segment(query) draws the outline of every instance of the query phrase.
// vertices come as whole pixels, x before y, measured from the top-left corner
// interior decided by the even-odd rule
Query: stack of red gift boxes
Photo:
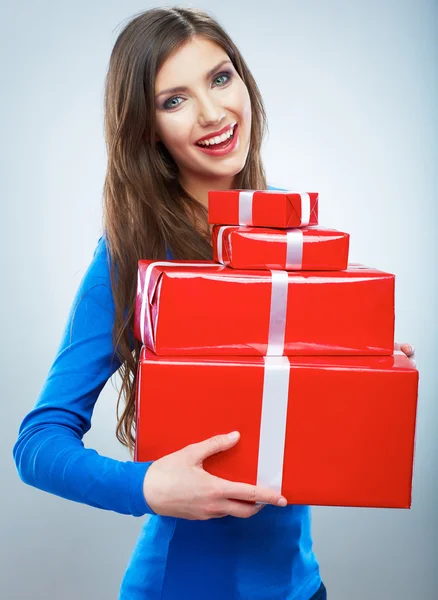
[[[236,446],[206,459],[204,469],[221,478],[261,485],[280,491],[291,504],[410,508],[418,383],[418,370],[404,354],[394,350],[394,275],[348,261],[349,234],[318,226],[318,194],[277,191],[230,190],[209,192],[209,221],[213,226],[214,261],[139,261],[134,335],[143,343],[137,378],[136,461],[151,461],[212,436],[238,429],[242,437]]]

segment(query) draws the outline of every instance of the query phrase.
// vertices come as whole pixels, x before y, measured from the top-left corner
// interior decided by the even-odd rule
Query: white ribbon
[[[310,219],[310,195],[307,193],[300,193],[301,203],[301,226],[305,226],[309,225]]]
[[[271,356],[282,356],[284,349],[284,341],[287,303],[288,285],[288,275],[286,271],[279,271],[271,270],[272,277],[271,290],[270,317],[268,339],[268,345],[266,355]],[[196,263],[180,263],[173,261],[157,261],[149,264],[146,269],[143,285],[141,287],[140,273],[138,270],[137,289],[137,293],[140,293],[142,299],[140,313],[140,334],[142,343],[146,344],[146,320],[152,342],[153,350],[155,349],[155,341],[151,313],[148,309],[148,293],[152,270],[156,267],[164,266],[169,267],[193,267],[204,268],[208,265]]]
[[[266,353],[267,356],[282,356],[284,351],[284,344],[288,288],[288,273],[285,271],[275,270],[271,270],[272,278],[271,294],[270,315],[268,345]]]
[[[286,431],[289,391],[290,363],[288,357],[272,357],[264,356],[264,379],[258,460],[257,485],[265,486],[281,493]]]
[[[304,237],[301,229],[297,228],[295,229],[287,230],[286,264],[286,269],[291,270],[302,270],[303,249]]]
[[[239,227],[237,226],[221,226],[218,232],[217,242],[217,246],[218,262],[224,264],[223,257],[223,242],[224,232],[226,228],[235,229]]]
[[[253,206],[253,197],[256,190],[245,190],[243,191],[239,191],[239,225],[253,225],[253,216],[252,212]],[[304,193],[291,191],[269,190],[263,190],[263,193],[278,194],[297,194],[300,196],[301,208],[301,221],[300,226],[307,226],[310,222],[310,206],[311,202],[309,193]]]
[[[252,217],[253,199],[254,191],[252,190],[239,191],[239,225],[252,225]]]

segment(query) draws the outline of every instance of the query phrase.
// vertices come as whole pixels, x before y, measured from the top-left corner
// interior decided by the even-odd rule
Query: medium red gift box
[[[349,265],[346,271],[290,271],[264,270],[234,270],[210,261],[165,261],[159,262],[140,260],[138,264],[138,281],[134,325],[134,335],[158,355],[263,355],[392,355],[394,339],[394,275],[360,265]]]
[[[215,225],[212,230],[213,252],[213,259],[217,262],[236,269],[272,269],[295,270],[347,270],[349,245],[349,234],[320,226],[313,226],[289,229],[278,229],[270,228]]]
[[[318,193],[312,192],[306,193],[272,190],[213,190],[208,192],[208,221],[212,224],[220,224],[286,228],[298,227],[318,224]]]
[[[411,361],[400,352],[381,357],[241,357],[237,358],[191,357],[158,357],[143,346],[140,358],[136,394],[137,409],[135,461],[152,461],[212,436],[236,430],[242,434],[237,446],[204,460],[204,468],[213,475],[229,480],[261,485],[281,492],[291,504],[410,508],[418,383],[418,372]]]

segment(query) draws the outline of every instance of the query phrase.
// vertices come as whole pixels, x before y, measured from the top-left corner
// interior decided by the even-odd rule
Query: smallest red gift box
[[[213,259],[217,262],[236,269],[271,269],[294,270],[346,270],[348,265],[349,234],[320,226],[312,226],[300,228],[284,229],[215,225],[212,230],[213,250]]]
[[[208,194],[208,219],[210,224],[235,225],[284,228],[301,227],[318,224],[318,193],[312,192],[298,192],[275,190],[210,190]]]

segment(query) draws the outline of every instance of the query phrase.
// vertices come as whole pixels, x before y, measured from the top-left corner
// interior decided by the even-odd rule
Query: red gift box
[[[208,261],[167,261],[159,262],[139,260],[139,264],[134,326],[134,335],[158,355],[392,355],[394,339],[394,275],[360,265],[349,265],[345,271],[312,271],[236,270]]]
[[[318,224],[318,193],[313,192],[305,193],[271,190],[213,190],[208,192],[208,221],[212,224],[242,225],[251,226],[288,228]]]
[[[349,234],[320,226],[286,229],[215,225],[212,230],[213,250],[213,259],[217,262],[236,269],[268,269],[303,270],[347,270],[349,243]]]
[[[241,357],[237,358],[191,357],[159,357],[142,347],[137,382],[137,411],[135,461],[152,461],[212,436],[237,430],[242,434],[237,446],[204,460],[204,468],[213,475],[229,480],[261,485],[280,491],[291,504],[410,508],[418,383],[418,372],[411,361],[400,352],[385,357]]]

